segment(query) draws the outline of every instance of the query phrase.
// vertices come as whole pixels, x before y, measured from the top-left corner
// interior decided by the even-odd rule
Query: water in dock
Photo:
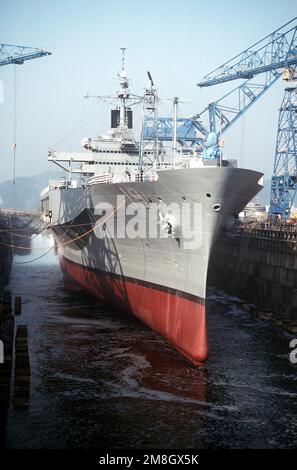
[[[57,258],[53,251],[33,263],[26,262],[41,255],[40,247],[48,246],[51,240],[43,235],[34,238],[30,255],[15,256],[10,288],[15,295],[22,296],[22,314],[15,321],[28,324],[31,373],[31,391],[29,410],[10,409],[3,445],[8,448],[172,448],[251,447],[297,447],[297,366],[289,362],[289,342],[292,337],[268,322],[258,319],[243,311],[235,300],[217,291],[209,291],[208,310],[208,326],[210,345],[210,356],[205,366],[194,368],[164,340],[135,319],[104,305],[90,296],[67,292],[64,288]]]

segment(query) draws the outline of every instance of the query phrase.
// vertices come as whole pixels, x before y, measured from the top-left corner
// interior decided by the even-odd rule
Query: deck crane
[[[285,219],[289,217],[297,190],[297,58],[297,16],[292,20],[216,69],[206,76],[197,86],[203,87],[210,86],[238,79],[246,80],[240,86],[218,101],[208,106],[210,131],[218,132],[218,122],[224,131],[236,120],[283,74],[283,79],[291,83],[286,88],[279,114],[278,130],[273,174],[271,184],[270,217],[279,216]],[[238,96],[237,104],[233,107],[226,106],[224,100],[234,94]],[[261,86],[253,81],[256,77],[257,81],[264,77]]]
[[[0,44],[0,66],[11,64],[15,64],[20,65],[24,63],[25,61],[38,58],[47,55],[51,55],[51,52],[46,51],[42,49],[39,49],[25,46],[21,46],[5,44]]]

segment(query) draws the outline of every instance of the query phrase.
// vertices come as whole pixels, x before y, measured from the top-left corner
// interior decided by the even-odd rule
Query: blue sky
[[[186,116],[202,111],[209,101],[219,97],[237,84],[233,83],[200,90],[195,84],[207,73],[294,17],[297,11],[295,1],[285,0],[281,2],[254,0],[248,2],[184,0],[180,2],[161,0],[142,1],[94,0],[49,0],[40,1],[0,0],[0,43],[21,44],[44,48],[52,52],[52,56],[30,61],[17,68],[17,111],[16,115],[17,143],[17,177],[35,174],[50,168],[47,159],[47,150],[63,138],[55,147],[59,150],[79,150],[82,137],[98,135],[109,127],[109,113],[106,104],[100,108],[96,101],[82,99],[86,92],[104,94],[116,89],[116,76],[120,61],[120,47],[127,47],[127,70],[134,93],[141,93],[147,82],[146,71],[150,70],[162,98],[178,96],[190,101],[181,105],[181,114]],[[227,156],[244,159],[245,166],[263,171],[269,176],[272,171],[277,128],[278,110],[283,94],[284,84],[280,81],[225,135]],[[13,108],[13,82],[14,66],[8,65],[0,68],[0,78],[4,84],[4,103],[0,104],[0,152],[1,164],[0,181],[12,178]],[[160,114],[171,113],[170,104],[165,102],[161,107]]]

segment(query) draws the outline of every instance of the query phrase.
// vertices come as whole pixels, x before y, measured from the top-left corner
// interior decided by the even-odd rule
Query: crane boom
[[[207,107],[194,117],[188,118],[178,118],[178,140],[181,145],[188,142],[192,145],[198,143],[203,145],[203,140],[206,139],[209,132],[218,132],[222,134],[226,131],[270,88],[281,75],[278,71],[272,70],[263,75],[261,80],[250,79],[235,88],[217,100],[210,103]],[[166,141],[172,140],[173,132],[173,117],[158,117],[157,124],[157,131],[159,140]],[[148,140],[154,140],[154,129],[151,125],[150,119],[146,119],[145,126],[144,137]],[[199,119],[208,112],[208,123],[204,125]]]
[[[210,131],[222,134],[226,131],[274,84],[281,75],[280,69],[285,67],[289,69],[294,67],[297,62],[297,17],[296,17],[246,50],[216,69],[205,77],[198,85],[204,87],[240,78],[245,80],[244,82],[217,100],[211,103],[200,113],[199,117],[208,112],[209,124],[205,125],[198,121],[193,122],[192,118],[183,121],[181,130],[187,129],[186,133],[180,132],[180,143],[190,141],[192,145],[196,142],[201,143]],[[172,118],[158,118],[159,138],[162,140],[168,140],[172,134]],[[195,139],[195,130],[202,134]],[[151,139],[151,128],[147,133],[147,137]]]
[[[214,85],[237,79],[250,79],[259,74],[273,70],[285,68],[289,68],[297,63],[297,16],[292,20],[261,40],[251,46],[205,76],[202,81],[198,83],[198,86],[205,87]]]
[[[40,49],[25,46],[21,46],[5,44],[0,44],[0,66],[11,64],[15,64],[20,65],[24,63],[25,61],[30,60],[44,56],[51,55],[51,52]]]
[[[230,128],[242,115],[246,111],[274,84],[276,80],[280,77],[281,73],[272,69],[264,75],[261,80],[256,81],[252,79],[246,81],[226,94],[215,102],[211,102],[208,106],[200,115],[201,115],[207,110],[209,115],[209,132],[220,132],[221,135]]]
[[[270,73],[272,80],[265,80],[269,88],[281,74],[280,70],[284,69],[284,79],[292,84],[286,88],[284,97],[279,114],[278,130],[271,187],[270,206],[269,213],[270,217],[280,216],[285,219],[289,218],[297,192],[297,120],[296,116],[297,102],[297,16],[292,20],[216,69],[205,77],[198,85],[202,87],[210,86],[237,79],[249,79],[238,88],[242,91],[246,85],[253,77]],[[234,110],[234,118],[228,123],[228,113],[232,115],[232,109],[220,106],[220,101],[209,105],[210,127],[216,133],[216,122],[218,118],[225,129],[247,109],[255,100],[254,98],[240,111],[240,94],[239,96],[239,105]],[[227,94],[222,100],[228,96]]]

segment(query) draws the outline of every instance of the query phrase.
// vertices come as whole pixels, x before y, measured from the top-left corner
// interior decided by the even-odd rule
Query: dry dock
[[[231,233],[224,233],[216,244],[210,263],[208,283],[229,293],[237,296],[256,305],[256,310],[262,312],[265,317],[272,319],[279,325],[292,332],[297,332],[297,228],[293,226],[274,226],[276,227],[246,228],[248,227],[234,229]]]
[[[229,297],[210,289],[207,302],[210,355],[205,365],[195,368],[184,359],[164,340],[136,319],[111,308],[88,296],[65,290],[55,250],[33,263],[27,262],[40,256],[41,248],[50,243],[49,234],[44,233],[32,240],[32,253],[20,256],[16,253],[9,287],[12,292],[22,297],[22,314],[15,317],[16,326],[27,323],[30,364],[30,401],[27,410],[11,407],[1,447],[12,448],[85,448],[89,449],[116,448],[172,448],[274,448],[297,448],[297,420],[296,365],[289,361],[291,335],[269,323],[247,313]]]
[[[12,242],[11,221],[11,217],[4,215],[0,212],[0,295],[4,286],[8,283],[10,274],[13,255],[11,247],[9,246]]]

